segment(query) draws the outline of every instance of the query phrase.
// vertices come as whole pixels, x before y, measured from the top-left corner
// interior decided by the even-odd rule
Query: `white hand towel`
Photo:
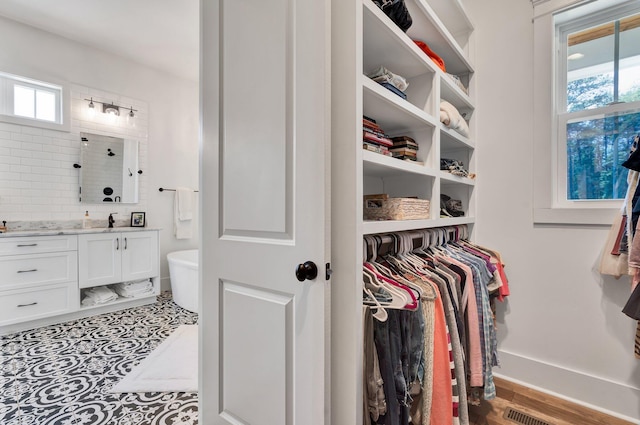
[[[83,291],[84,297],[81,303],[83,306],[87,306],[104,304],[108,302],[116,300],[119,296],[109,288],[105,286],[101,286],[88,289]]]
[[[193,219],[192,201],[194,192],[193,189],[182,187],[176,187],[176,198],[178,206],[178,211],[180,221],[191,220]]]
[[[174,200],[174,230],[176,239],[190,239],[192,236],[192,206],[191,208],[193,193],[193,189],[177,188]]]

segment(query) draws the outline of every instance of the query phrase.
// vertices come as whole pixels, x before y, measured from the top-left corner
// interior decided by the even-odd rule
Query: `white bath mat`
[[[110,390],[115,393],[130,392],[196,392],[198,388],[198,325],[181,325],[146,358]]]

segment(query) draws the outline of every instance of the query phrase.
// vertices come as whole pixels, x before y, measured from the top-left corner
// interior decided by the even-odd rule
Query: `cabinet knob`
[[[297,278],[301,283],[305,280],[312,280],[316,278],[318,274],[318,269],[315,263],[311,261],[307,261],[304,263],[298,265],[295,273]]]

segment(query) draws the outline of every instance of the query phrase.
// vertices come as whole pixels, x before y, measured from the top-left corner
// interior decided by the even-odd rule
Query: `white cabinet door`
[[[158,245],[158,235],[156,231],[146,231],[144,232],[125,232],[121,234],[122,256],[122,281],[127,281],[153,277],[158,275],[158,264],[159,260]]]
[[[121,251],[122,247],[119,233],[99,233],[95,234],[78,235],[78,262],[79,266],[78,270],[79,286],[83,288],[121,282]]]
[[[330,32],[326,0],[201,0],[202,161],[201,166],[202,244],[200,264],[200,363],[199,422],[208,425],[318,425],[327,423],[325,366],[328,335],[328,306],[324,264],[328,260],[326,194],[328,178],[329,92],[328,60]],[[298,282],[295,268],[308,260],[317,264],[318,277]]]

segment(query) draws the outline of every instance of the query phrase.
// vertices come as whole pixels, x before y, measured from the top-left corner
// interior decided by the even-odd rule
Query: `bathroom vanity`
[[[147,229],[123,227],[110,229],[102,228],[11,232],[0,235],[0,335],[88,316],[146,304],[153,303],[160,291],[159,272],[160,255],[158,229]],[[142,279],[149,279],[153,285],[153,291],[137,297],[122,297],[104,304],[85,306],[81,304],[83,289]]]

